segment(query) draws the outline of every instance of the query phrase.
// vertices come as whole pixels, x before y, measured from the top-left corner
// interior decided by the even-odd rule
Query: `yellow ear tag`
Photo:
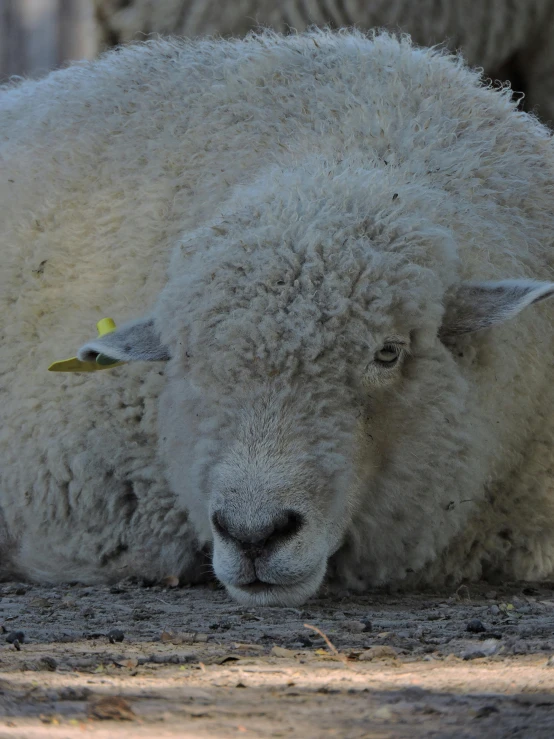
[[[48,371],[61,372],[91,372],[101,370],[110,369],[126,363],[113,359],[108,356],[103,354],[99,354],[94,361],[82,361],[75,357],[69,359],[57,361],[53,363],[48,367]],[[103,318],[97,324],[97,329],[99,338],[114,331],[116,327],[115,322],[110,318]]]

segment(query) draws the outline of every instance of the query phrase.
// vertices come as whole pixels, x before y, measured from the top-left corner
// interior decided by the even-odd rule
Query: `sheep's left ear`
[[[554,283],[522,279],[484,282],[463,282],[448,299],[442,325],[439,334],[440,338],[479,331],[508,320],[516,315],[527,306],[550,297],[554,295]]]
[[[166,361],[170,359],[169,351],[161,342],[152,318],[143,318],[129,323],[114,331],[87,343],[78,350],[77,357],[82,361],[95,361],[99,354],[115,360],[127,362],[134,361]]]

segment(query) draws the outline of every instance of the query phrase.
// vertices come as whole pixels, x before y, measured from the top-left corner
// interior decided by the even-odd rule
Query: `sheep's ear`
[[[82,361],[95,361],[100,354],[118,361],[167,361],[170,357],[168,349],[161,342],[152,318],[143,318],[129,323],[114,331],[87,343],[78,350],[77,357]]]
[[[479,331],[503,322],[513,317],[526,307],[554,295],[554,283],[520,279],[484,282],[466,282],[461,284],[447,300],[445,313],[439,335],[445,337]]]

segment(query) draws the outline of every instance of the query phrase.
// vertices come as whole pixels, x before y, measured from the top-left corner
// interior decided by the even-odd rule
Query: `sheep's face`
[[[516,313],[520,308],[553,292],[551,285],[521,281],[445,288],[455,277],[451,235],[412,213],[418,204],[411,193],[384,191],[382,183],[348,182],[357,195],[344,196],[345,182],[322,178],[307,194],[304,182],[278,187],[278,193],[190,236],[176,251],[169,281],[156,308],[156,321],[141,321],[84,347],[79,356],[84,359],[99,351],[119,359],[167,359],[167,384],[160,402],[160,443],[172,488],[186,506],[202,543],[213,542],[213,570],[232,595],[246,604],[299,604],[318,590],[333,555],[340,572],[341,558],[350,557],[349,573],[358,568],[361,585],[403,578],[407,570],[421,568],[444,548],[460,528],[469,509],[460,503],[483,483],[482,455],[473,453],[482,440],[466,411],[471,372],[444,343],[446,337],[483,329]]]
[[[171,486],[188,509],[201,540],[213,542],[213,570],[232,596],[249,605],[299,605],[318,590],[334,554],[341,562],[344,544],[350,556],[359,557],[364,585],[400,577],[413,565],[420,542],[429,538],[423,531],[433,526],[432,508],[463,498],[452,486],[472,483],[472,476],[463,468],[470,463],[468,428],[455,423],[463,412],[467,387],[449,352],[437,339],[422,351],[415,332],[400,328],[397,312],[395,322],[366,331],[364,345],[347,356],[347,341],[357,344],[347,330],[311,366],[279,371],[263,357],[244,362],[244,351],[220,354],[217,347],[189,341],[183,354],[177,346],[167,368],[167,383],[160,405],[160,437]],[[460,510],[453,510],[446,525],[437,515],[437,539],[446,544]],[[232,355],[236,362],[234,369],[228,364]],[[439,492],[436,477],[443,481]]]
[[[336,397],[329,397],[325,383],[303,383],[301,379],[287,388],[279,381],[258,384],[247,378],[230,393],[228,386],[220,396],[216,389],[224,390],[213,379],[206,386],[171,369],[160,411],[160,431],[172,488],[182,495],[201,538],[213,541],[213,567],[216,575],[234,597],[246,603],[259,604],[299,604],[316,591],[325,575],[328,557],[339,547],[355,506],[357,482],[351,454],[355,444],[356,411],[350,394],[340,390]]]

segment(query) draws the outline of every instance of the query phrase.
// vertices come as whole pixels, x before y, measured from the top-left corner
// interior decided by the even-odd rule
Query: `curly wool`
[[[211,34],[226,36],[241,36],[256,28],[267,27],[279,32],[302,31],[311,25],[365,29],[380,28],[409,33],[415,42],[427,46],[442,44],[453,51],[461,50],[470,65],[483,67],[491,79],[510,80],[515,91],[525,93],[524,104],[527,110],[535,110],[546,123],[554,121],[554,59],[551,42],[554,29],[554,3],[550,0],[348,0],[322,3],[311,0],[282,0],[278,3],[268,0],[184,0],[133,0],[122,5],[118,0],[93,0],[100,49],[134,40],[143,40],[149,34],[173,34],[190,37]]]
[[[460,60],[384,35],[369,39],[360,34],[314,32],[292,38],[269,34],[240,41],[148,42],[3,90],[0,94],[2,260],[0,295],[5,350],[0,358],[3,395],[0,438],[2,511],[10,541],[12,571],[38,580],[108,580],[131,574],[153,579],[170,573],[192,578],[199,546],[210,541],[210,530],[193,511],[191,520],[175,490],[156,445],[157,401],[164,383],[162,366],[131,365],[91,376],[46,374],[48,361],[65,355],[91,334],[91,326],[108,311],[118,322],[152,309],[165,342],[173,348],[173,373],[189,366],[192,377],[211,377],[222,400],[260,372],[295,373],[299,359],[313,382],[315,396],[321,373],[338,377],[362,359],[370,344],[363,325],[378,304],[391,315],[407,311],[421,330],[433,333],[440,320],[440,296],[462,278],[551,277],[553,160],[551,136],[536,120],[517,110],[508,92],[491,91]],[[417,502],[440,525],[422,538],[412,562],[418,574],[454,535],[459,537],[427,579],[482,574],[483,549],[492,563],[506,554],[502,529],[520,527],[512,574],[544,576],[552,572],[554,545],[548,535],[534,536],[536,500],[540,499],[543,520],[553,520],[551,488],[541,472],[538,497],[531,499],[529,484],[544,458],[527,443],[534,433],[538,408],[550,408],[550,352],[540,357],[533,347],[550,345],[551,308],[544,306],[500,332],[490,348],[473,339],[460,363],[471,373],[471,357],[479,356],[476,392],[469,407],[479,424],[488,414],[500,428],[474,469],[502,482],[518,502],[514,521],[508,502],[472,521],[435,512],[434,502],[447,496],[433,476],[441,460],[429,459],[413,472],[398,464],[399,486],[421,472],[435,496]],[[339,566],[341,582],[356,585],[361,561],[375,582],[399,578],[402,545],[378,537],[389,511],[378,516],[362,501],[347,542],[354,554]],[[423,429],[411,418],[416,459],[420,435],[440,434],[466,444],[464,433],[445,427],[441,416],[461,408],[442,408],[438,381],[436,420]],[[521,371],[523,358],[532,364],[516,397],[506,398],[507,387]],[[364,240],[369,237],[375,250],[368,265]],[[205,445],[197,463],[209,464],[209,444]],[[553,436],[546,419],[540,438]],[[499,378],[496,393],[491,391],[491,375]],[[393,305],[385,284],[399,300]],[[371,540],[371,557],[363,548]]]

